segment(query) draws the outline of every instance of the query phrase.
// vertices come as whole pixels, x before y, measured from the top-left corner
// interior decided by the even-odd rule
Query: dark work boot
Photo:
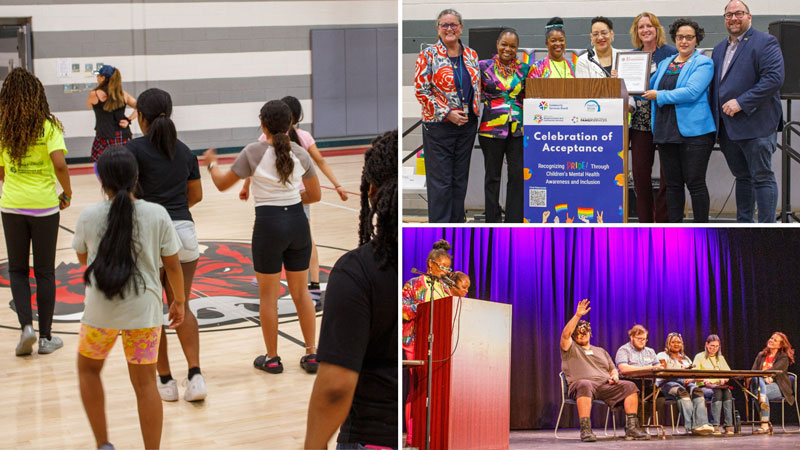
[[[649,440],[650,436],[641,429],[638,418],[637,414],[626,414],[626,429],[625,440]]]
[[[597,440],[596,437],[592,431],[591,426],[590,418],[580,418],[580,440],[583,442],[594,442]]]

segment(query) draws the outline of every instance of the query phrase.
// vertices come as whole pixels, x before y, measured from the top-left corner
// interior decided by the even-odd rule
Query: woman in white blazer
[[[611,76],[611,71],[616,69],[616,57],[618,50],[613,48],[612,45],[614,39],[613,24],[611,20],[605,17],[599,16],[592,19],[591,24],[591,39],[593,48],[581,55],[578,59],[576,65],[576,78],[602,78]]]

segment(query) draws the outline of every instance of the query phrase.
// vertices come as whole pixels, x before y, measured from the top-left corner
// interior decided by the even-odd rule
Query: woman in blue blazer
[[[708,222],[710,200],[705,180],[708,163],[713,146],[716,128],[709,102],[709,86],[714,74],[713,61],[695,49],[704,37],[704,30],[694,21],[681,17],[670,25],[670,34],[678,49],[678,53],[661,61],[655,74],[650,80],[650,89],[642,96],[653,102],[651,121],[654,143],[658,145],[660,159],[667,187],[667,209],[669,222],[682,222],[685,201],[684,186],[688,188],[691,197],[694,222]]]

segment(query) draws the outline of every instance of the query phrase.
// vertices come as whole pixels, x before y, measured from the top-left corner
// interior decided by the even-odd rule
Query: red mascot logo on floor
[[[216,327],[246,322],[257,324],[259,309],[258,288],[256,284],[251,255],[251,247],[250,243],[224,242],[200,242],[201,248],[206,247],[199,259],[193,282],[190,307],[197,317],[200,328]],[[83,278],[85,267],[77,263],[60,263],[56,268],[56,301],[54,322],[79,322],[82,316],[84,307],[84,283]],[[296,311],[288,291],[284,273],[282,273],[278,306],[279,318],[296,317]],[[311,292],[312,299],[318,304],[324,299],[324,291],[331,268],[320,266],[320,282],[323,292],[319,293]],[[8,273],[8,262],[3,262],[0,266],[0,288],[11,288]],[[30,278],[33,294],[32,299],[34,311],[36,310],[35,277],[31,269]],[[12,299],[10,306],[13,311],[14,305]],[[165,301],[164,313],[168,311]]]

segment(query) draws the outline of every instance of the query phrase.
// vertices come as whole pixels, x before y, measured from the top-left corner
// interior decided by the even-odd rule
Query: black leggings
[[[20,326],[32,325],[33,318],[31,302],[31,289],[29,281],[29,258],[31,243],[33,244],[34,271],[36,282],[36,297],[40,337],[50,338],[50,334],[55,305],[55,255],[60,213],[41,217],[36,217],[4,212],[1,214],[8,255],[8,263],[11,289]]]

